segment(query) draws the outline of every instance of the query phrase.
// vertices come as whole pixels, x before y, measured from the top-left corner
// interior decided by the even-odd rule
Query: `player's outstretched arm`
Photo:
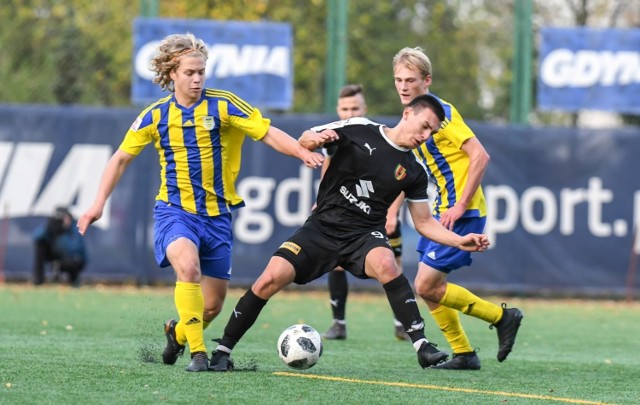
[[[455,205],[442,214],[440,221],[446,228],[451,230],[457,220],[463,216],[470,202],[480,185],[490,160],[490,157],[476,136],[465,141],[461,149],[469,156],[468,178],[465,187]]]
[[[490,243],[487,235],[481,234],[470,233],[461,237],[460,245],[456,247],[462,250],[474,252],[481,252],[485,250],[489,247]]]
[[[326,129],[320,132],[316,132],[311,130],[305,130],[298,140],[298,142],[304,147],[310,150],[314,150],[323,147],[325,143],[329,143],[334,141],[339,138],[338,134],[332,129]]]
[[[135,157],[135,156],[121,150],[117,150],[110,159],[103,173],[96,197],[92,205],[79,218],[77,222],[78,230],[80,234],[84,235],[89,226],[96,221],[102,216],[103,210],[107,200],[128,166]]]
[[[275,127],[271,126],[268,130],[266,135],[262,139],[263,142],[279,152],[302,160],[307,167],[314,168],[321,166],[324,160],[324,156],[305,147],[292,137],[283,131]]]
[[[409,202],[408,207],[416,229],[422,236],[438,243],[458,248],[462,250],[474,252],[481,252],[487,249],[489,245],[488,236],[480,234],[468,234],[464,236],[460,236],[446,228],[431,215],[429,203],[425,202]]]

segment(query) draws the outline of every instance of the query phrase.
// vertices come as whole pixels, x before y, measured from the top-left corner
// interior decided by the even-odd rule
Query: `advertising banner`
[[[231,91],[252,105],[266,109],[287,110],[293,105],[293,73],[292,66],[293,38],[291,26],[285,23],[198,20],[182,20],[158,18],[138,18],[134,21],[133,34],[134,41],[133,58],[132,101],[138,105],[151,103],[169,94],[153,83],[154,73],[149,68],[149,63],[162,39],[168,35],[190,32],[204,41],[208,49],[209,55],[206,67],[207,87]]]
[[[640,163],[640,128],[609,130],[580,130],[564,128],[527,128],[468,122],[492,157],[483,182],[488,211],[486,230],[492,243],[490,250],[473,256],[473,265],[452,272],[449,279],[469,287],[514,293],[541,294],[547,292],[560,294],[623,295],[633,254],[634,230],[640,223]],[[2,219],[0,238],[1,265],[7,279],[30,279],[33,260],[33,231],[60,205],[68,206],[76,217],[85,211],[94,199],[103,169],[139,110],[62,107],[0,106],[0,212]],[[236,190],[245,198],[246,206],[234,212],[233,225],[234,236],[232,286],[249,286],[264,268],[274,251],[307,219],[315,200],[320,171],[306,168],[299,160],[279,154],[263,143],[246,140],[243,147],[243,160]],[[82,277],[86,282],[108,280],[146,284],[175,281],[171,268],[158,268],[153,255],[153,208],[159,185],[158,153],[150,145],[128,167],[104,210],[103,216],[86,234],[90,261]],[[418,256],[415,250],[418,237],[405,207],[402,211],[403,255],[404,272],[411,281],[416,275]],[[332,121],[334,116],[271,115],[273,124],[296,137],[310,127]],[[350,278],[355,286],[379,288],[375,282]],[[394,126],[397,120],[380,118],[380,122]],[[324,288],[326,279],[316,281]]]
[[[640,114],[640,29],[600,29],[578,28],[542,28],[541,33],[540,62],[539,66],[537,98],[539,110],[561,110],[574,112],[583,109],[590,109],[633,114]]]

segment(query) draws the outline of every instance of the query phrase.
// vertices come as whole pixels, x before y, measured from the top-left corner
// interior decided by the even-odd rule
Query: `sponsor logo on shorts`
[[[280,247],[281,248],[286,249],[297,255],[301,251],[301,247],[298,245],[294,243],[290,242],[286,241],[288,242],[284,242]]]

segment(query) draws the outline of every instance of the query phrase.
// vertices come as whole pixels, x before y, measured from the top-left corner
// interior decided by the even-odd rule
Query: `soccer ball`
[[[284,363],[292,368],[300,370],[307,369],[313,366],[318,362],[323,350],[321,336],[315,329],[308,325],[304,324],[297,324],[289,327],[282,332],[277,343],[277,348],[279,356]]]

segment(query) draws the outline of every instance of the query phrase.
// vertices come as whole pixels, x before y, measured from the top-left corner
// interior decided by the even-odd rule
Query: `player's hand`
[[[94,222],[101,218],[104,209],[100,206],[92,206],[83,214],[78,218],[77,224],[78,230],[81,235],[84,235],[89,226]]]
[[[463,216],[466,210],[465,208],[459,204],[455,204],[453,207],[449,208],[446,212],[442,214],[440,218],[440,222],[443,226],[449,230],[453,230],[455,222]]]
[[[325,143],[333,142],[339,138],[337,133],[333,130],[329,129],[326,129],[320,132],[316,132],[311,130],[305,130],[300,137],[298,141],[305,149],[312,150],[323,147]]]
[[[318,139],[319,143],[323,144],[328,143],[335,141],[339,139],[339,136],[335,130],[331,129],[326,129],[318,133]]]
[[[305,149],[301,158],[301,159],[307,167],[314,169],[318,167],[321,167],[323,163],[325,158],[323,154],[309,151]]]
[[[488,235],[471,233],[462,237],[459,247],[462,250],[472,252],[483,252],[489,247],[490,243],[487,236]]]
[[[398,224],[398,219],[396,215],[390,215],[392,216],[387,216],[385,227],[386,234],[389,235],[393,233],[396,229]]]

